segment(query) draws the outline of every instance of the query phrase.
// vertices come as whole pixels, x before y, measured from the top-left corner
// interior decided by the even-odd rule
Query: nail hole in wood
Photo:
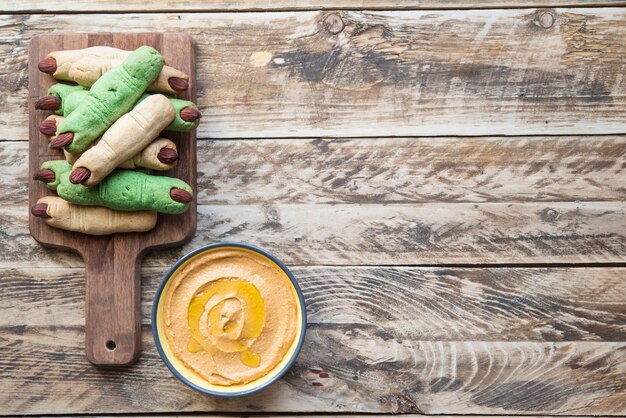
[[[105,344],[106,348],[111,351],[115,350],[116,346],[116,343],[112,340],[108,340]]]

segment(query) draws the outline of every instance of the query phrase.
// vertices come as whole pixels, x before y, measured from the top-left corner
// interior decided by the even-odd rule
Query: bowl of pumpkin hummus
[[[158,351],[167,366],[176,377],[189,386],[206,394],[231,397],[247,395],[265,388],[283,376],[292,365],[303,343],[306,326],[306,308],[302,293],[294,277],[285,265],[273,255],[255,246],[239,243],[215,243],[196,249],[179,260],[168,270],[156,292],[152,313],[152,331]]]

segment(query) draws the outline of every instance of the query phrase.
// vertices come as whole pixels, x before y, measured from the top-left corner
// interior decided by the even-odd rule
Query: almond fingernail
[[[47,209],[48,205],[45,203],[38,203],[31,208],[31,212],[34,216],[42,218],[51,218],[51,216],[47,214]]]
[[[178,160],[178,154],[176,150],[171,148],[165,147],[159,151],[159,152],[157,156],[158,160],[161,162],[165,164],[169,164],[174,162]]]
[[[184,79],[177,77],[171,77],[168,79],[168,83],[173,90],[178,91],[184,91],[188,89],[189,85],[188,81]]]
[[[61,106],[61,99],[57,96],[44,96],[35,102],[35,108],[41,110],[58,110]]]
[[[74,133],[70,132],[68,132],[58,135],[56,139],[49,144],[50,148],[62,148],[64,147],[73,141]]]
[[[49,169],[42,169],[35,173],[33,177],[34,180],[38,180],[47,183],[51,183],[55,181],[56,177],[55,172]]]
[[[51,119],[44,119],[40,124],[40,132],[45,135],[51,136],[55,134],[56,132],[56,121]]]
[[[82,183],[88,179],[91,175],[91,171],[88,169],[84,167],[80,167],[73,169],[69,177],[70,182],[74,184],[78,184]]]
[[[170,192],[170,197],[175,201],[182,203],[188,203],[192,201],[193,200],[193,196],[188,192],[182,189],[176,188],[172,188]]]
[[[56,59],[49,57],[39,62],[38,67],[38,69],[42,72],[49,74],[53,74],[57,69]]]
[[[201,113],[196,109],[190,107],[186,107],[180,111],[180,118],[187,122],[192,122],[201,118]]]

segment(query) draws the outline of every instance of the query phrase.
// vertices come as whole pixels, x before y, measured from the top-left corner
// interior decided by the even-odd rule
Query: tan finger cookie
[[[120,164],[115,168],[128,169],[145,168],[153,170],[166,171],[175,167],[178,160],[178,154],[176,145],[170,140],[166,138],[157,138],[138,154]],[[64,154],[67,162],[73,165],[80,157],[83,153],[73,154],[64,150]]]
[[[157,213],[152,211],[127,212],[113,210],[105,207],[95,206],[81,206],[70,203],[57,196],[48,196],[38,200],[37,204],[31,209],[32,214],[43,219],[50,226],[61,229],[93,235],[105,235],[126,232],[145,232],[155,227],[157,219]]]
[[[76,50],[52,51],[46,58],[39,63],[40,71],[50,74],[55,78],[61,80],[74,81],[85,87],[90,87],[105,73],[122,64],[131,52],[115,48],[103,46],[97,46]],[[155,81],[148,87],[147,91],[163,92],[171,94],[175,94],[180,91],[188,90],[189,85],[188,76],[183,72],[169,66],[165,65]]]
[[[80,183],[88,187],[95,186],[117,167],[140,152],[155,139],[158,135],[174,119],[175,111],[169,100],[163,95],[157,94],[149,97],[140,103],[132,110],[117,120],[104,134],[97,144],[87,150],[75,161],[73,170],[70,176],[70,181],[76,184]]]

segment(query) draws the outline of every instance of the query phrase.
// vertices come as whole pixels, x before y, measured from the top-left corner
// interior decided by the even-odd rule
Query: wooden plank
[[[199,141],[199,232],[189,245],[170,251],[162,251],[149,256],[146,265],[165,266],[195,247],[217,240],[238,240],[261,245],[291,264],[427,264],[625,262],[624,164],[625,142],[623,137],[574,138],[443,138],[441,143],[427,139],[335,140]],[[0,261],[6,266],[83,266],[71,253],[40,248],[27,234],[27,180],[25,143],[5,142],[0,152],[0,162],[8,171],[0,179],[0,188],[7,191],[0,198],[0,241],[5,249],[0,255]]]
[[[383,267],[293,267],[292,271],[302,287],[307,304],[308,322],[313,329],[330,324],[344,330],[360,327],[380,336],[392,330],[423,341],[626,341],[626,268],[482,268],[478,269]],[[19,326],[52,328],[82,326],[84,322],[84,270],[80,268],[32,268],[0,269],[4,291],[0,297],[0,329]],[[142,324],[149,324],[154,293],[166,268],[145,267],[142,271]],[[382,328],[375,324],[382,321],[386,325]]]
[[[604,262],[623,263],[626,257],[625,202],[582,203],[521,204],[437,204],[409,205],[247,205],[199,206],[198,232],[190,242],[173,250],[157,250],[146,257],[145,265],[160,266],[168,265],[187,252],[209,242],[220,241],[241,241],[258,245],[274,253],[287,263],[308,265],[381,264],[385,265],[402,264],[414,265],[431,264],[584,263]],[[4,228],[3,243],[5,250],[0,256],[0,262],[7,266],[18,266],[27,261],[33,266],[80,265],[71,254],[42,248],[31,240],[23,223],[27,217],[26,208],[0,208],[0,226]]]
[[[199,232],[182,250],[189,250],[205,243],[219,240],[251,242],[268,249],[292,264],[470,264],[609,262],[624,262],[626,258],[626,202],[604,202],[556,203],[526,203],[445,204],[439,203],[407,205],[310,205],[214,206],[204,205],[199,207]],[[150,257],[152,264],[172,256],[164,251],[157,251]]]
[[[623,80],[626,58],[626,8],[519,9],[373,12],[341,11],[345,29],[337,35],[325,29],[324,22],[329,12],[205,13],[101,15],[5,15],[0,18],[0,53],[9,58],[0,67],[3,118],[0,122],[0,140],[26,139],[26,48],[33,35],[55,31],[102,31],[106,32],[183,31],[193,37],[197,50],[199,104],[204,117],[199,129],[199,137],[222,138],[268,137],[506,135],[626,133],[626,84]]]
[[[623,201],[626,197],[626,136],[577,137],[381,138],[240,141],[236,140],[200,141],[198,161],[203,174],[199,179],[199,199],[206,204],[309,203],[360,203],[486,202],[535,201]]]
[[[198,205],[198,231],[189,243],[172,250],[156,250],[145,258],[145,266],[167,266],[187,252],[204,244],[217,241],[238,241],[251,243],[267,249],[288,264],[315,265],[390,265],[473,264],[624,263],[626,258],[626,202],[551,202],[547,203],[454,203],[367,205],[333,204]],[[27,263],[32,267],[82,266],[82,262],[69,253],[42,248],[31,239],[26,226],[27,209],[23,204],[0,207],[0,240],[4,250],[0,255],[0,263],[7,267],[19,267]]]
[[[53,328],[19,327],[3,330],[0,346],[3,354],[0,358],[0,401],[4,414],[79,413],[197,412],[363,412],[453,414],[550,414],[623,415],[626,411],[626,342],[490,342],[422,341],[409,337],[399,328],[383,336],[372,331],[387,329],[377,322],[369,327],[356,326],[349,330],[330,324],[309,329],[302,353],[286,377],[269,389],[243,399],[219,399],[199,394],[175,380],[157,355],[148,327],[144,328],[143,340],[145,352],[136,365],[119,370],[100,370],[89,365],[82,352],[83,328]]]
[[[89,366],[82,353],[83,328],[75,325],[82,314],[81,269],[37,269],[3,270],[2,319],[0,344],[3,354],[0,360],[0,403],[5,406],[3,413],[81,413],[197,411],[242,412],[345,412],[619,414],[625,413],[626,366],[624,269],[502,269],[334,268],[293,268],[305,293],[311,320],[304,349],[292,371],[275,387],[242,401],[225,401],[199,395],[174,380],[159,359],[147,328],[143,328],[145,353],[137,365],[118,372],[97,370]],[[163,269],[143,269],[144,289],[154,288]],[[391,306],[380,301],[390,295],[400,295]],[[152,292],[144,292],[144,314],[149,306]],[[27,397],[13,397],[11,393],[29,393]],[[585,342],[567,342],[569,338],[589,340]],[[70,388],[78,385],[84,389],[78,393]],[[380,312],[383,305],[396,307]]]
[[[115,13],[124,12],[152,12],[161,11],[165,12],[202,11],[244,11],[289,10],[344,9],[384,9],[388,10],[423,9],[458,9],[524,7],[609,6],[626,5],[625,1],[619,0],[474,0],[470,1],[456,0],[405,0],[401,1],[383,0],[307,0],[303,1],[275,0],[270,1],[248,0],[229,1],[219,0],[162,0],[145,3],[138,0],[94,0],[82,1],[72,5],[52,0],[5,0],[0,7],[0,13],[43,13],[66,12],[74,13],[97,12]]]
[[[315,203],[410,203],[445,202],[620,201],[626,199],[625,181],[626,177],[626,137],[621,136],[563,137],[367,138],[347,139],[328,139],[206,140],[198,141],[198,200],[205,204]],[[26,170],[27,145],[21,141],[6,141],[0,148],[0,162],[6,175],[0,177],[0,188],[4,191],[0,202],[25,203],[28,180]]]

